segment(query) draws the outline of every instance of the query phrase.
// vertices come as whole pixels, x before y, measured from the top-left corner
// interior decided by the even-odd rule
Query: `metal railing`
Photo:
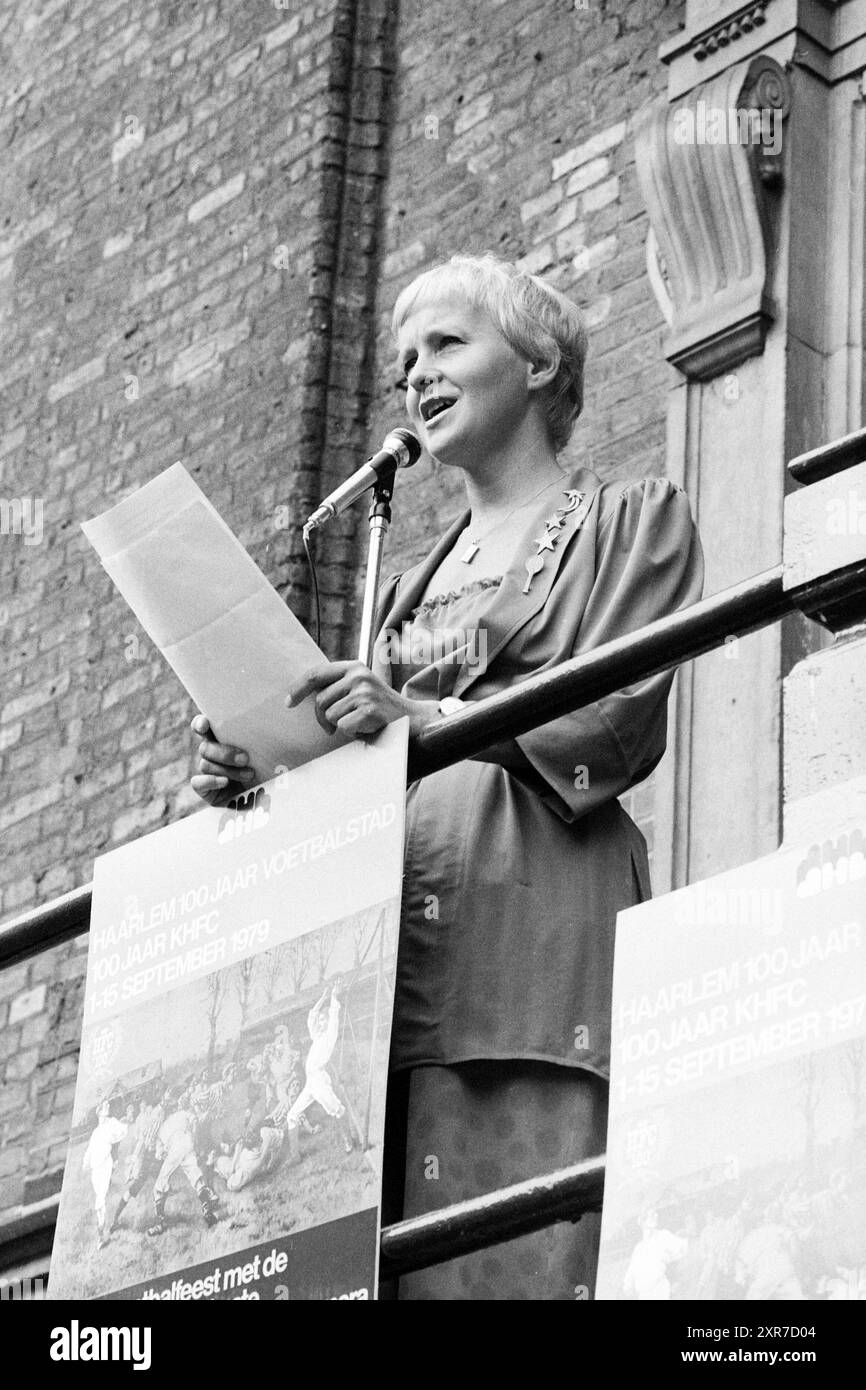
[[[410,744],[409,777],[412,781],[448,766],[650,676],[668,670],[797,611],[813,617],[843,601],[866,612],[866,560],[794,588],[786,588],[782,564],[484,700],[425,729]],[[381,1230],[381,1273],[385,1277],[407,1273],[601,1208],[605,1159],[600,1156]],[[47,950],[88,930],[92,886],[85,885],[0,926],[0,968]],[[33,1255],[47,1253],[58,1201],[54,1198],[0,1224],[0,1254],[14,1250]],[[798,482],[814,482],[843,467],[866,460],[865,429],[792,461],[788,470]]]
[[[423,730],[410,744],[409,779],[413,781],[476,754],[492,744],[520,735],[565,713],[583,708],[622,688],[679,665],[724,644],[727,638],[745,635],[796,611],[810,614],[866,592],[865,562],[793,589],[783,588],[783,566],[778,566],[531,678],[512,688],[479,701]],[[0,968],[34,955],[87,931],[92,890],[89,883],[0,925]]]
[[[393,1278],[540,1229],[561,1220],[576,1220],[586,1212],[601,1210],[604,1182],[605,1158],[601,1155],[576,1165],[500,1189],[478,1198],[385,1227],[381,1232],[380,1277]],[[0,1223],[0,1280],[4,1269],[41,1259],[49,1258],[60,1199],[55,1195]]]

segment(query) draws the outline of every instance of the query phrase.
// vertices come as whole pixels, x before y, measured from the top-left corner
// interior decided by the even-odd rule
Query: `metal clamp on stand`
[[[396,474],[396,467],[379,477],[375,484],[369,512],[369,526],[370,530],[363,602],[359,638],[358,659],[368,666],[372,666],[377,603],[385,541],[391,522],[391,506]]]
[[[373,486],[374,491],[370,514],[370,541],[359,645],[359,659],[371,667],[379,579],[385,538],[391,521],[390,503],[397,469],[412,466],[421,455],[421,443],[411,430],[400,427],[387,434],[382,448],[348,479],[331,492],[309,517],[303,528],[305,546],[312,532],[339,514]]]

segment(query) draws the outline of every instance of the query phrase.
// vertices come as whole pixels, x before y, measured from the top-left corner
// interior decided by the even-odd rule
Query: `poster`
[[[355,741],[259,787],[236,811],[207,808],[96,860],[82,1042],[70,1143],[51,1265],[49,1297],[187,1301],[239,1299],[369,1299],[375,1297],[385,1092],[400,902],[408,720],[400,720],[369,742]]]
[[[845,824],[819,844],[783,847],[778,853],[619,914],[614,979],[611,1098],[601,1256],[595,1297],[610,1300],[866,1300],[866,831],[862,819]]]

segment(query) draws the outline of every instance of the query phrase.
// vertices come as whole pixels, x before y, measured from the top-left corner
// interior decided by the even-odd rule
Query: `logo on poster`
[[[94,1074],[112,1073],[112,1066],[119,1049],[121,1037],[119,1023],[115,1020],[95,1028],[91,1033],[87,1042],[89,1070]]]
[[[229,843],[267,825],[270,819],[271,797],[260,787],[251,798],[246,798],[234,809],[227,809],[220,818],[217,837],[219,844]]]

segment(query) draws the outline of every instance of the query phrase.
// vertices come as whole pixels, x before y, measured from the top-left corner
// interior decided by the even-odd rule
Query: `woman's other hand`
[[[400,695],[360,661],[328,663],[312,668],[290,690],[285,703],[292,708],[311,695],[315,695],[315,713],[320,726],[328,733],[340,732],[350,737],[360,738],[374,734],[387,724],[405,716],[410,718],[410,734],[415,735],[428,724],[440,717],[437,702],[410,700]]]
[[[197,794],[212,806],[221,806],[241,795],[257,781],[255,771],[250,767],[248,754],[243,750],[230,745],[220,744],[214,739],[213,732],[206,717],[200,714],[194,717],[190,726],[193,732],[202,738],[199,750],[198,771],[191,777],[191,785]]]

